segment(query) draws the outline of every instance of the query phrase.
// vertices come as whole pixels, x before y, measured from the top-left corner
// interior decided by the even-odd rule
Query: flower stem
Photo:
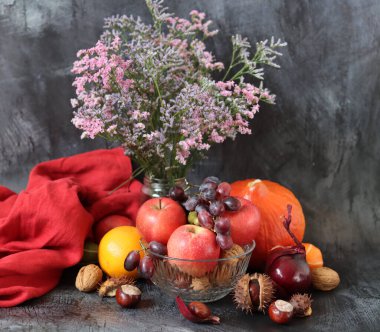
[[[233,66],[235,59],[235,49],[233,49],[231,60],[229,67],[222,80],[223,81],[225,81],[228,76],[229,73],[233,67]]]
[[[119,189],[128,183],[144,171],[144,168],[140,167],[138,168],[137,168],[127,180],[123,182],[115,188],[108,192],[108,196],[112,194]]]

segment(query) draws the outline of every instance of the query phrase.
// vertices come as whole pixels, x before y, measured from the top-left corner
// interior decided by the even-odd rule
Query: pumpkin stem
[[[262,180],[258,179],[256,179],[248,183],[248,187],[251,188],[253,187],[258,183],[262,182]]]
[[[294,234],[290,229],[290,225],[292,220],[291,211],[292,213],[292,205],[290,204],[287,205],[287,210],[288,214],[286,218],[285,216],[284,219],[283,224],[285,228],[294,241],[297,247],[302,248],[305,250],[305,248],[303,245]]]

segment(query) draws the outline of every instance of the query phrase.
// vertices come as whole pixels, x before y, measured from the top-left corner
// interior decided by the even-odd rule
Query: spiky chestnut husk
[[[188,275],[184,273],[179,273],[177,274],[176,274],[173,282],[175,287],[182,289],[186,289],[189,288],[192,282],[191,276]]]
[[[239,256],[244,254],[244,251],[242,247],[236,244],[232,244],[234,245],[228,250],[222,250],[221,253],[220,258],[227,258]],[[236,265],[238,263],[239,259],[235,258],[228,261],[223,261],[219,263],[224,265],[227,264],[232,264]]]
[[[234,243],[231,249],[227,250],[221,250],[220,258],[224,259],[228,258],[228,260],[223,261],[223,260],[219,262],[216,270],[214,270],[213,277],[210,278],[210,280],[214,285],[219,286],[228,286],[231,282],[231,277],[235,274],[239,261],[241,261],[243,257],[237,258],[232,258],[238,256],[244,256],[244,251],[242,247]]]
[[[275,292],[272,280],[269,276],[265,274],[256,273],[251,276],[251,282],[257,280],[258,283],[260,287],[259,298],[258,306],[258,310],[264,313],[265,313],[265,311],[273,300],[274,296],[274,292]],[[252,291],[251,293],[251,298],[252,296]]]
[[[116,291],[119,286],[126,285],[133,285],[135,284],[134,279],[133,279],[129,277],[122,277],[118,278],[109,278],[101,284],[98,290],[98,293],[100,297],[113,297],[116,295]]]
[[[237,308],[248,313],[248,312],[252,313],[253,306],[249,292],[249,288],[250,276],[249,274],[245,274],[244,276],[240,278],[235,287],[234,292],[234,301]]]
[[[235,288],[234,295],[234,301],[238,309],[240,309],[248,313],[254,311],[260,311],[264,313],[272,301],[274,297],[274,287],[271,278],[264,274],[256,273],[252,275],[247,274],[242,277],[238,282]]]
[[[209,280],[207,276],[203,276],[205,277],[194,278],[192,279],[191,288],[196,291],[202,291],[207,289],[211,287],[210,281]]]
[[[293,305],[294,309],[294,315],[297,317],[301,317],[310,316],[312,313],[311,303],[312,303],[311,295],[307,294],[301,294],[297,293],[292,296],[289,302]]]

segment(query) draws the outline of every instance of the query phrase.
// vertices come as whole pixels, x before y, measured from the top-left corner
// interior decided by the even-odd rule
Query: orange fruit
[[[121,226],[112,229],[105,234],[99,243],[98,254],[98,258],[101,269],[109,276],[118,278],[124,276],[135,278],[137,277],[137,269],[131,272],[124,270],[124,263],[125,259],[130,252],[134,250],[141,250],[140,239],[143,238],[135,226]],[[140,259],[144,256],[143,250],[140,253]]]
[[[302,243],[305,247],[306,253],[306,260],[310,268],[318,268],[323,266],[323,258],[321,250],[317,247],[312,244],[308,243]]]

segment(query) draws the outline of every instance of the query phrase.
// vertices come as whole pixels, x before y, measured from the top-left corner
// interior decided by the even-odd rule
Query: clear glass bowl
[[[233,290],[237,282],[246,272],[252,252],[256,246],[254,240],[252,244],[244,247],[244,253],[226,258],[222,258],[214,260],[194,260],[182,259],[160,255],[152,252],[146,248],[147,253],[152,257],[155,269],[151,281],[165,293],[173,297],[179,296],[185,301],[213,302],[223,298]],[[206,270],[210,270],[207,272],[201,272]]]

